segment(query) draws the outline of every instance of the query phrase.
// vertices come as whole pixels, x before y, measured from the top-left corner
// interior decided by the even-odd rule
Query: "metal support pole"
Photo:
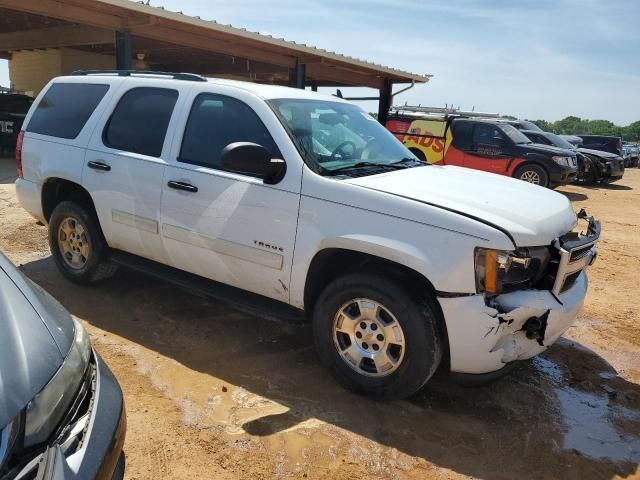
[[[129,30],[120,30],[115,32],[116,50],[116,69],[121,70],[133,70],[133,47],[131,34]]]
[[[306,83],[306,65],[301,63],[296,58],[296,63],[294,69],[290,71],[289,82],[289,86],[295,88],[301,89],[305,89]]]
[[[383,125],[385,125],[387,120],[389,110],[392,104],[392,82],[388,79],[384,79],[383,86],[379,91],[380,93],[379,98],[378,121]]]

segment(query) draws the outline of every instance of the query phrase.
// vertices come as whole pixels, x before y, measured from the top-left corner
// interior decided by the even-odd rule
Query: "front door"
[[[496,126],[489,123],[481,123],[479,122],[474,125],[470,144],[464,154],[464,166],[467,167],[499,174],[506,175],[509,163],[513,159],[513,155],[509,153],[511,143],[500,129]]]
[[[188,101],[188,117],[183,128],[177,128],[174,147],[162,184],[161,233],[170,264],[186,271],[285,302],[289,302],[289,284],[299,204],[300,170],[291,167],[282,181],[275,185],[266,185],[261,179],[224,170],[221,165],[221,152],[228,145],[235,142],[253,142],[266,147],[274,158],[282,158],[281,150],[255,110],[247,102],[254,101],[256,109],[262,107],[261,115],[271,115],[269,124],[274,125],[275,116],[263,102],[211,92],[196,94]]]

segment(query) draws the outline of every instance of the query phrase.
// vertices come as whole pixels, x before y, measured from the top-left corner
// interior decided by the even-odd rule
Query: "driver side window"
[[[255,143],[264,147],[271,153],[272,158],[281,158],[281,155],[273,139],[256,113],[246,104],[233,98],[221,95],[207,93],[198,95],[193,104],[184,133],[179,161],[221,170],[221,152],[228,145],[235,142],[248,142]]]
[[[472,139],[472,150],[478,153],[488,155],[497,155],[501,154],[505,141],[501,131],[495,126],[488,124],[479,124],[475,126]]]

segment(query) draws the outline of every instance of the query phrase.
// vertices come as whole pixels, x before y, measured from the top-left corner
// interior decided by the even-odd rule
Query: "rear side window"
[[[252,142],[263,146],[270,152],[273,158],[282,158],[274,141],[264,125],[255,112],[248,106],[242,102],[229,97],[213,94],[201,94],[195,100],[185,130],[179,161],[216,169],[222,169],[220,162],[222,150],[228,145],[235,142]]]
[[[155,157],[160,157],[169,122],[178,97],[178,91],[170,89],[141,87],[129,90],[122,96],[106,126],[103,135],[104,144],[110,148]]]
[[[79,134],[99,103],[108,91],[110,85],[94,84],[66,83],[54,83],[40,100],[30,120],[26,131],[49,136],[67,139],[75,139]]]

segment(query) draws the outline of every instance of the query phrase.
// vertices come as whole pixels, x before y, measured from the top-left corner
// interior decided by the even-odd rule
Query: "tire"
[[[549,187],[549,177],[545,169],[540,166],[533,164],[529,164],[520,167],[515,171],[514,178],[515,178],[542,186],[543,187]]]
[[[424,153],[420,150],[416,148],[412,148],[410,149],[409,149],[418,159],[424,162],[427,162],[427,159]]]
[[[379,399],[402,399],[418,391],[433,375],[441,362],[443,351],[443,329],[432,300],[419,301],[409,295],[400,284],[376,274],[359,273],[338,278],[327,286],[318,298],[313,314],[313,333],[317,352],[323,364],[331,369],[337,381],[349,390],[370,395]],[[374,361],[363,358],[360,362],[347,361],[346,352],[375,354],[382,368],[378,368]],[[377,320],[372,321],[373,315],[366,315],[367,310],[372,313],[377,305]],[[353,325],[352,336],[338,330],[349,330]],[[364,316],[360,310],[360,304],[367,308]],[[351,319],[338,313],[349,311]],[[367,323],[367,330],[361,329]],[[359,331],[362,337],[356,338]],[[385,363],[385,359],[394,359]]]
[[[103,235],[97,219],[83,207],[73,201],[63,201],[56,206],[50,218],[48,239],[51,252],[56,265],[64,276],[72,282],[82,284],[89,284],[110,277],[116,272],[117,266],[108,261],[109,250]]]

